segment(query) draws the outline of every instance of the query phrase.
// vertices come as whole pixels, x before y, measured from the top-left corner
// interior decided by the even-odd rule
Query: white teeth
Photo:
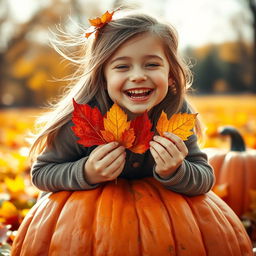
[[[125,93],[130,97],[144,97],[149,95],[153,90],[154,89],[129,89],[131,90],[126,90]]]
[[[137,89],[135,90],[127,90],[128,93],[135,94],[147,93],[151,91],[151,89]]]

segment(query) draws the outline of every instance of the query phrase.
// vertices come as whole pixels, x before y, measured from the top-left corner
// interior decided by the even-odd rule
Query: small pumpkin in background
[[[250,209],[251,197],[251,191],[256,190],[256,150],[252,149],[246,149],[244,140],[238,130],[230,126],[219,128],[219,134],[223,136],[230,136],[231,144],[230,150],[224,150],[216,148],[207,148],[203,151],[208,155],[209,161],[213,168],[215,173],[216,180],[213,191],[221,197],[234,211],[240,217]]]
[[[197,197],[188,197],[178,194],[166,189],[158,182],[152,178],[130,181],[122,179],[106,183],[94,190],[72,192],[64,191],[45,196],[32,208],[23,221],[15,238],[12,248],[11,256],[36,256],[40,255],[59,256],[72,256],[77,255],[92,256],[176,256],[225,256],[229,255],[238,256],[252,256],[253,254],[251,242],[241,222],[228,205],[212,192]]]

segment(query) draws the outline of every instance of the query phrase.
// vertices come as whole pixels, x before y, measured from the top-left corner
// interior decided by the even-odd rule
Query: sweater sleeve
[[[97,184],[93,185],[89,184],[86,180],[84,176],[84,166],[89,154],[94,148],[85,148],[77,143],[77,138],[70,127],[74,124],[70,121],[65,125],[59,131],[54,139],[53,143],[50,147],[46,147],[42,154],[38,156],[31,169],[32,182],[35,186],[41,190],[55,192],[63,190],[83,190],[92,189],[98,186]]]
[[[185,195],[192,196],[203,194],[209,191],[213,185],[214,181],[214,176],[212,168],[208,163],[206,154],[202,152],[199,148],[197,144],[197,139],[196,135],[192,135],[189,140],[185,143],[187,147],[189,152],[187,156],[184,160],[181,165],[171,177],[167,180],[162,179],[154,170],[153,173],[154,177],[163,184],[166,188],[171,190]]]

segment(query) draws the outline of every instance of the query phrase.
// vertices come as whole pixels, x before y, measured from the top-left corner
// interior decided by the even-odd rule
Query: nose
[[[147,76],[141,71],[143,70],[134,70],[131,74],[130,76],[130,80],[131,82],[140,83],[146,80],[147,80]]]

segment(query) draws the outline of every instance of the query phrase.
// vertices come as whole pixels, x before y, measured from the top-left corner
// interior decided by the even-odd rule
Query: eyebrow
[[[114,59],[110,61],[110,65],[111,64],[117,61],[127,60],[132,59],[128,56],[123,56],[115,58]],[[157,55],[147,55],[143,57],[143,58],[147,59],[152,58],[156,58],[162,61],[163,61],[163,58]]]

